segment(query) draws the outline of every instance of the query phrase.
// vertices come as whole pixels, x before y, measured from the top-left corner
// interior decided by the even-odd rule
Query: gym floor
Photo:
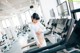
[[[23,53],[19,45],[18,46],[18,42],[14,42],[14,44],[12,44],[12,46],[10,50],[3,53]]]
[[[17,41],[15,41],[12,45],[11,49],[9,51],[3,52],[6,53],[23,53],[23,51],[22,50]],[[47,41],[47,45],[51,45],[52,44],[48,41],[50,40],[45,40]],[[35,46],[31,47],[30,51],[31,50],[38,47]],[[64,53],[60,51],[58,52],[56,53]],[[24,52],[25,53],[26,53],[26,51]],[[25,49],[26,49],[26,48],[25,47]]]

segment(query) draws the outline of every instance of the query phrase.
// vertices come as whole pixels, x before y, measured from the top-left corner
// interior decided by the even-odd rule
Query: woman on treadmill
[[[36,41],[37,45],[39,48],[42,47],[46,46],[46,42],[44,36],[45,27],[39,22],[40,17],[39,16],[37,13],[33,13],[32,17],[30,18],[32,18],[31,29],[33,33],[34,38]]]

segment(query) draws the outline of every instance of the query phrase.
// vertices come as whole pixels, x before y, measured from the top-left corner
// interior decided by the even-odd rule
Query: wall
[[[62,3],[65,1],[68,1],[66,0],[60,0],[61,4]]]
[[[59,18],[57,10],[56,6],[57,8],[57,5],[56,0],[40,0],[40,3],[42,10],[45,21],[46,25],[47,23],[48,22],[50,18],[55,18],[55,17],[51,17],[50,15],[50,11],[53,7],[55,14],[56,14],[56,18]]]

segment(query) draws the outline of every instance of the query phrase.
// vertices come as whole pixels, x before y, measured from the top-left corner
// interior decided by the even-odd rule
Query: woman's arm
[[[38,45],[39,43],[39,39],[38,41],[37,34],[35,32],[34,28],[30,25],[30,27],[29,25],[33,38],[34,36],[34,40],[35,40]]]
[[[36,35],[41,35],[42,34],[42,30],[40,28],[36,33]]]
[[[39,24],[42,30],[42,32],[46,31],[46,27],[44,27],[40,22]]]

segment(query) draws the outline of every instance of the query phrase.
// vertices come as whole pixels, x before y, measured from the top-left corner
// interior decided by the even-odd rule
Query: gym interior
[[[0,0],[0,53],[80,53],[80,0]],[[37,47],[40,46],[36,43],[41,41],[38,40],[41,40],[43,41],[40,42],[44,42],[43,40],[37,37],[37,32],[35,33],[36,30],[39,31],[37,28],[41,28],[40,27],[38,23],[38,27],[36,26],[35,28],[35,24],[32,24],[32,23],[34,19],[38,20],[39,17],[39,22],[45,29],[44,33],[42,28],[41,31],[41,33],[44,40],[45,40],[46,46],[44,46],[44,44],[41,45],[43,47]],[[38,17],[38,18],[34,18],[37,17]],[[40,34],[39,32],[38,34]],[[34,15],[35,14],[37,15]],[[34,27],[31,27],[32,26]]]

